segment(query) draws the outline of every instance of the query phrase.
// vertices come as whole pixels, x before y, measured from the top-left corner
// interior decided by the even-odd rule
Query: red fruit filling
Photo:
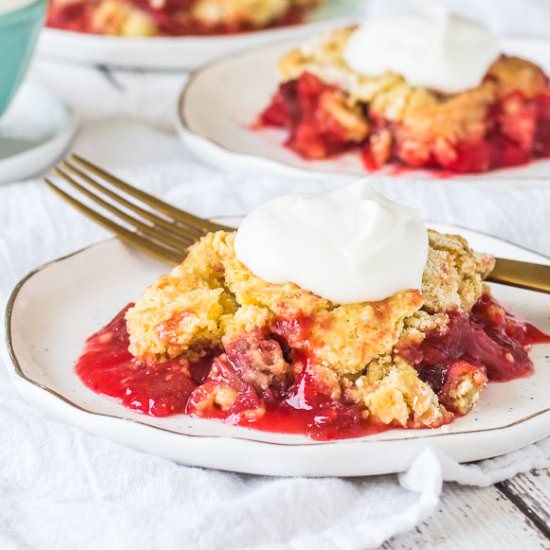
[[[95,392],[117,398],[125,406],[143,413],[160,417],[184,412],[188,398],[198,384],[202,383],[210,370],[211,357],[192,365],[188,361],[177,359],[156,364],[144,364],[135,360],[128,350],[129,341],[124,314],[131,304],[122,311],[106,326],[87,340],[85,348],[75,367],[76,372],[85,385]]]
[[[365,166],[369,170],[375,170],[389,163],[396,163],[416,168],[441,169],[454,173],[477,173],[500,168],[521,165],[533,159],[550,156],[550,92],[546,91],[534,99],[528,99],[519,91],[513,92],[502,98],[490,109],[484,122],[485,128],[481,139],[452,143],[442,140],[428,144],[411,136],[411,132],[397,123],[390,122],[369,109],[368,103],[363,105],[363,120],[369,129],[363,137],[350,139],[349,127],[345,127],[337,117],[326,98],[335,94],[345,94],[337,86],[325,84],[313,74],[305,72],[297,79],[282,83],[268,106],[259,116],[260,126],[280,127],[288,130],[289,134],[285,145],[306,159],[324,159],[346,151],[359,150]]]
[[[219,419],[234,425],[249,426],[266,431],[306,434],[320,440],[354,437],[382,431],[391,427],[370,422],[356,405],[334,396],[318,374],[307,351],[291,347],[292,343],[306,338],[309,331],[309,318],[280,319],[265,333],[256,331],[233,341],[223,351],[217,350],[197,363],[177,359],[155,364],[146,364],[131,356],[128,350],[129,341],[124,317],[126,308],[105,327],[88,339],[83,353],[76,364],[76,372],[86,386],[98,393],[114,397],[126,407],[154,416],[164,416],[184,413],[196,416]],[[481,389],[488,380],[505,381],[532,374],[533,365],[527,353],[532,344],[550,342],[550,338],[531,324],[512,315],[488,295],[483,295],[469,315],[450,313],[451,321],[444,331],[429,333],[420,346],[402,348],[397,352],[416,367],[421,377],[434,389],[443,405],[457,415],[463,414],[458,397],[465,380]]]
[[[315,76],[306,72],[298,79],[281,84],[270,105],[260,116],[260,125],[284,127],[290,131],[289,137],[285,144],[306,159],[322,159],[353,148],[355,145],[346,138],[346,130],[338,120],[325,108],[326,99],[339,92],[337,87],[324,84]]]
[[[252,25],[245,21],[234,21],[217,25],[208,25],[192,16],[190,12],[184,10],[190,10],[194,0],[165,0],[162,7],[154,7],[149,0],[132,0],[133,6],[151,17],[157,29],[159,34],[173,36],[231,34],[256,30]],[[94,23],[94,13],[98,7],[98,2],[94,0],[87,0],[77,3],[63,4],[59,7],[54,5],[50,6],[47,14],[46,25],[50,27],[79,32],[95,34],[102,34],[102,29],[96,27]],[[311,3],[303,6],[293,6],[285,14],[269,23],[263,28],[270,28],[300,24],[303,20],[306,14],[315,4]]]

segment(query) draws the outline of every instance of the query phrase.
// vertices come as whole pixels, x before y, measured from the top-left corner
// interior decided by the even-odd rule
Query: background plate
[[[6,113],[0,119],[0,184],[23,180],[42,173],[59,159],[69,147],[77,128],[76,117],[72,111],[61,99],[44,89],[25,84],[21,89]]]
[[[268,104],[277,87],[276,63],[279,58],[303,40],[294,38],[277,44],[249,50],[223,58],[195,72],[184,86],[177,108],[177,128],[182,139],[197,157],[207,163],[242,172],[265,170],[284,175],[314,175],[330,173],[363,175],[367,173],[358,155],[351,153],[322,161],[306,161],[283,146],[287,132],[277,129],[252,130],[251,126],[259,114]],[[503,180],[516,181],[548,178],[550,174],[550,160],[542,160],[520,167],[497,170],[486,174],[455,177],[457,181],[471,181],[498,180],[501,186]],[[550,75],[550,41],[522,39],[502,39],[502,50],[506,53],[519,55],[540,64]],[[392,168],[378,171],[377,174],[401,177],[434,177],[427,172],[409,169],[398,174]],[[454,179],[445,179],[447,185]]]
[[[196,37],[166,37],[132,38],[95,35],[45,28],[38,43],[38,51],[46,56],[86,64],[102,64],[112,66],[153,69],[193,69],[212,59],[241,49],[259,46],[273,40],[291,39],[315,30],[321,31],[331,25],[337,24],[334,19],[355,17],[363,12],[362,0],[332,0],[323,7],[311,13],[306,19],[305,24],[224,36]]]
[[[187,464],[263,475],[355,476],[404,471],[423,448],[434,446],[461,462],[482,459],[508,452],[550,435],[550,345],[536,346],[531,354],[537,371],[532,377],[503,384],[492,383],[484,393],[478,407],[470,414],[445,427],[432,430],[394,430],[368,437],[328,442],[315,442],[303,436],[261,432],[248,428],[229,426],[219,422],[180,415],[159,419],[129,411],[113,400],[97,395],[83,385],[74,373],[73,367],[86,337],[108,322],[125,304],[135,299],[166,267],[113,239],[99,243],[74,254],[45,265],[25,278],[14,291],[8,304],[6,322],[8,345],[5,349],[11,360],[14,382],[24,398],[47,414],[96,434]],[[545,330],[550,332],[550,295],[494,285],[495,296]],[[434,226],[439,229],[463,233],[475,248],[514,258],[550,263],[547,259],[497,239],[457,228]]]

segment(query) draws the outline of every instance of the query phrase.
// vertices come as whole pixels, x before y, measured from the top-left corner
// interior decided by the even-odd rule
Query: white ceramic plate
[[[77,124],[75,115],[63,101],[46,90],[28,85],[24,85],[8,110],[0,120],[0,183],[6,183],[25,179],[43,172],[57,161],[67,149],[75,133]]]
[[[289,39],[315,31],[320,31],[335,23],[335,18],[347,18],[359,15],[363,10],[361,0],[331,0],[323,8],[316,10],[307,17],[305,24],[224,36],[194,37],[164,37],[134,38],[94,35],[47,28],[42,33],[38,46],[39,53],[55,58],[86,64],[103,64],[111,66],[153,69],[193,69],[217,57],[246,48],[257,47],[270,41]]]
[[[196,156],[207,163],[242,172],[265,170],[285,175],[317,175],[321,173],[334,173],[356,175],[365,175],[366,171],[357,154],[351,153],[328,160],[318,161],[305,161],[282,145],[287,135],[285,131],[278,129],[252,130],[251,125],[258,115],[268,104],[277,87],[276,61],[286,52],[302,41],[294,39],[228,56],[196,71],[186,83],[180,96],[177,108],[177,129],[182,139]],[[524,167],[504,169],[481,175],[461,176],[460,181],[499,180],[506,179],[516,182],[523,179],[546,178],[550,175],[550,161],[535,161]],[[550,74],[550,41],[519,39],[505,39],[502,43],[502,50],[507,53],[519,55],[537,62]],[[433,177],[426,172],[408,170],[397,177]],[[390,169],[378,171],[382,175],[396,175]],[[446,185],[453,181],[446,179]]]
[[[389,473],[405,470],[422,449],[433,445],[460,462],[482,459],[508,452],[550,435],[550,345],[536,346],[531,354],[537,370],[532,377],[501,384],[493,382],[484,393],[478,407],[470,414],[443,428],[432,430],[395,430],[367,437],[329,442],[316,442],[302,436],[262,432],[247,428],[229,426],[213,420],[196,419],[181,415],[160,419],[129,411],[113,400],[96,394],[84,386],[74,373],[73,366],[87,337],[110,320],[127,303],[136,299],[147,285],[166,270],[165,266],[127,247],[117,240],[108,240],[41,267],[22,280],[13,292],[6,309],[7,355],[10,360],[14,382],[24,398],[38,408],[62,421],[147,452],[164,456],[185,464],[264,475],[350,476]],[[497,298],[544,329],[550,332],[550,295],[495,285],[494,292]],[[434,225],[438,229],[463,233],[477,249],[515,258],[550,263],[547,259],[497,239],[465,230]]]

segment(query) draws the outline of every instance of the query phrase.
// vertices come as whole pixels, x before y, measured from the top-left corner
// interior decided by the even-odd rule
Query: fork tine
[[[190,245],[196,239],[185,237],[176,237],[164,231],[144,223],[140,220],[134,217],[129,215],[112,204],[106,201],[80,184],[57,166],[53,171],[67,183],[82,193],[105,209],[155,240],[177,250]]]
[[[171,219],[170,221],[157,215],[150,211],[142,208],[134,203],[128,200],[121,195],[109,189],[69,162],[64,159],[61,164],[65,170],[69,171],[94,188],[121,205],[148,220],[155,225],[167,230],[171,234],[175,233],[196,241],[197,235],[195,231],[191,231],[184,227],[176,224]]]
[[[118,189],[123,191],[136,198],[151,207],[167,215],[177,221],[184,224],[202,234],[213,231],[228,229],[226,226],[214,223],[181,210],[145,192],[134,187],[85,159],[76,154],[70,154],[72,159],[109,183]]]
[[[153,257],[172,264],[177,264],[181,262],[186,254],[183,252],[179,252],[161,245],[123,227],[117,224],[111,220],[101,215],[66,193],[54,184],[47,177],[43,180],[55,193],[82,213],[132,246]]]

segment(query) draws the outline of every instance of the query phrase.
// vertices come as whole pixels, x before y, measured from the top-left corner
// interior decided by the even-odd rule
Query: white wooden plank
[[[510,480],[497,484],[497,488],[507,496],[535,525],[543,533],[550,538],[550,470],[535,470],[525,474],[521,474]]]
[[[439,510],[429,519],[411,532],[394,537],[384,544],[382,548],[389,550],[395,550],[435,548],[439,550],[478,550],[482,548],[486,550],[497,550],[524,548],[546,550],[550,549],[550,541],[530,522],[526,516],[495,487],[485,488],[466,487],[451,483],[445,485]]]

